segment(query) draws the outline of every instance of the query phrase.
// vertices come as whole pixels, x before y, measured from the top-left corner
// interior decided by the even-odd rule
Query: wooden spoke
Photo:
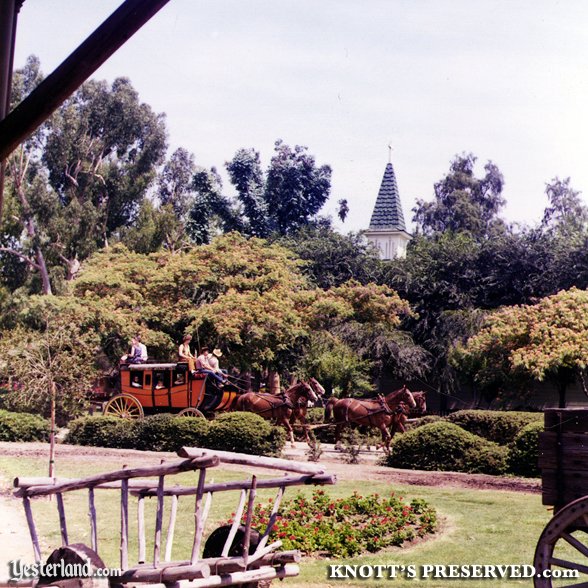
[[[126,394],[123,394],[112,397],[106,404],[103,411],[105,416],[114,416],[127,419],[142,419],[144,416],[144,411],[139,401],[133,396]]]
[[[538,542],[535,553],[534,565],[537,575],[534,579],[534,588],[552,588],[568,586],[575,587],[588,586],[586,578],[588,574],[588,561],[584,563],[588,555],[588,546],[580,540],[586,531],[586,522],[588,515],[588,496],[574,501],[563,508],[552,518],[546,526]],[[566,571],[572,570],[578,572],[578,577],[574,578],[567,577],[555,578],[543,577],[543,572],[556,576]]]
[[[192,407],[188,407],[180,411],[176,416],[181,417],[204,418],[204,416],[202,412],[201,412],[197,409]]]

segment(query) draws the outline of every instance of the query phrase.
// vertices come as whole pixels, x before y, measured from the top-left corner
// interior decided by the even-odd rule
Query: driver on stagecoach
[[[223,384],[227,383],[227,379],[222,372],[217,373],[210,364],[209,361],[210,354],[209,353],[208,347],[202,347],[200,355],[197,358],[196,364],[196,368],[197,372],[206,374],[211,376],[215,380],[217,384]]]

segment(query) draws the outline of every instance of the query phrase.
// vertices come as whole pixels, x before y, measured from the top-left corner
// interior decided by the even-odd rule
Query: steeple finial
[[[391,163],[392,152],[393,148],[390,142],[388,145],[389,155],[389,159],[388,163]]]

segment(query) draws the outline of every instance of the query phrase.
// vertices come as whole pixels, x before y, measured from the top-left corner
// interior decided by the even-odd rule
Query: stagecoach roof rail
[[[180,365],[188,365],[184,362],[180,362],[176,363],[156,363],[134,364],[130,364],[122,367],[133,371],[137,370],[141,371],[148,370],[171,370],[175,369]]]

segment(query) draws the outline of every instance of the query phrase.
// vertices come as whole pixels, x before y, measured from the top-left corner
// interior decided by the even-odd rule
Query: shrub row
[[[47,420],[39,416],[27,413],[16,413],[0,409],[0,441],[11,442],[20,442],[47,441],[50,433],[50,426]]]
[[[542,422],[532,422],[520,429],[508,445],[501,445],[475,434],[448,420],[439,420],[416,427],[404,434],[394,437],[391,454],[385,459],[386,466],[431,471],[455,471],[471,473],[483,473],[495,475],[510,474],[532,477],[539,475],[538,462],[538,436],[543,427]]]
[[[457,425],[469,432],[500,445],[508,445],[512,443],[523,428],[532,423],[543,423],[543,413],[511,411],[469,410],[462,410],[449,415],[446,420]]]
[[[219,415],[214,421],[208,421],[202,418],[187,418],[166,414],[151,416],[141,420],[133,421],[112,417],[98,416],[81,418],[70,423],[70,429],[65,442],[71,444],[158,451],[168,451],[175,452],[183,446],[191,446],[268,456],[279,455],[285,442],[285,435],[282,429],[272,426],[260,416],[250,413],[235,412]]]

